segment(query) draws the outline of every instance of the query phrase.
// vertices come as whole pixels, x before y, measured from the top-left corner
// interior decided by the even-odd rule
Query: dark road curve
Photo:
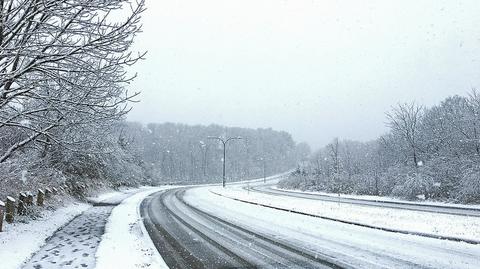
[[[430,204],[424,204],[412,203],[397,201],[371,200],[359,199],[344,197],[337,197],[315,193],[297,192],[285,190],[282,190],[271,188],[274,184],[251,187],[249,190],[265,194],[277,196],[287,196],[306,199],[351,204],[364,206],[379,207],[408,210],[453,215],[476,217],[480,217],[480,208],[468,208],[456,206],[446,206]]]
[[[186,188],[178,188],[153,194],[143,201],[140,207],[140,213],[144,221],[145,226],[154,244],[169,267],[173,269],[180,268],[348,268],[347,265],[336,262],[333,258],[317,253],[311,253],[307,250],[300,247],[291,245],[287,242],[281,242],[270,235],[261,234],[257,232],[212,215],[190,205],[182,199]]]

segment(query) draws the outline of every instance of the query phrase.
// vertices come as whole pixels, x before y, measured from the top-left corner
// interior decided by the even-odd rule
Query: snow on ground
[[[120,268],[168,268],[164,261],[153,244],[143,224],[139,211],[139,207],[144,198],[151,194],[172,187],[146,188],[132,196],[124,200],[121,204],[114,208],[107,223],[105,231],[96,254],[97,262],[95,267],[101,269]]]
[[[447,203],[442,202],[424,201],[408,201],[391,197],[368,195],[339,194],[323,192],[309,191],[305,191],[279,188],[275,186],[272,186],[272,189],[288,192],[310,194],[314,194],[333,197],[340,197],[345,198],[362,200],[371,201],[379,201],[398,202],[407,204],[422,205],[446,206],[452,207],[463,208],[480,208],[480,205],[470,205]]]
[[[76,217],[91,208],[91,205],[85,203],[73,202],[53,211],[51,210],[45,210],[41,212],[41,218],[35,220],[31,220],[27,223],[15,222],[11,224],[4,223],[4,232],[0,232],[0,261],[2,261],[2,268],[18,268],[22,266],[39,250],[46,244],[46,240],[50,238],[58,229],[64,226]],[[131,195],[140,189],[126,189],[119,191],[110,191],[88,199],[91,202],[103,202],[114,203],[123,199]]]
[[[9,269],[18,268],[27,260],[44,244],[46,239],[52,235],[57,229],[67,223],[75,217],[92,206],[84,203],[72,203],[54,211],[46,210],[41,213],[41,219],[33,220],[28,223],[20,223],[16,222],[12,224],[8,224],[4,223],[4,232],[0,232],[0,254],[1,268]]]
[[[95,264],[95,254],[104,231],[105,225],[114,206],[95,206],[87,210],[60,229],[58,229],[21,269],[36,269],[45,268],[52,269],[75,268],[86,268],[84,269],[94,268]]]
[[[252,230],[275,237],[279,241],[300,246],[312,252],[339,260],[357,268],[427,268],[480,268],[480,246],[459,242],[448,241],[403,234],[387,232],[315,218],[240,202],[216,195],[210,192],[210,188],[225,194],[242,196],[242,198],[257,199],[263,202],[280,203],[286,207],[302,208],[310,210],[322,210],[316,207],[309,208],[310,200],[305,204],[298,199],[283,201],[270,196],[255,196],[251,191],[250,195],[238,191],[231,187],[224,191],[219,187],[190,188],[185,194],[185,200],[192,205],[217,216]],[[347,210],[342,214],[348,217]],[[350,209],[348,213],[356,213]],[[390,217],[395,218],[395,214]]]
[[[477,240],[480,238],[480,217],[475,217],[450,215],[407,210],[364,206],[351,204],[312,200],[286,196],[284,197],[271,195],[245,190],[238,186],[227,186],[227,188],[217,187],[210,187],[210,190],[223,195],[266,205],[278,207],[321,216],[369,225],[379,227],[415,232]]]
[[[114,203],[118,202],[119,203],[124,199],[130,196],[134,193],[142,190],[138,188],[124,188],[126,189],[113,190],[109,191],[99,194],[94,197],[87,197],[87,200],[91,203],[99,203],[103,202]]]

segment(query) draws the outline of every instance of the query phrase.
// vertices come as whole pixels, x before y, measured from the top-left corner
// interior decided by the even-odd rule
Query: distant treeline
[[[25,189],[34,189],[54,184],[73,182],[99,183],[109,186],[133,186],[143,184],[154,184],[175,183],[180,184],[221,182],[223,150],[220,141],[208,139],[209,136],[241,136],[242,140],[235,140],[228,143],[226,164],[228,181],[272,175],[295,167],[299,159],[309,154],[304,144],[296,145],[289,133],[267,129],[231,128],[217,125],[203,126],[199,125],[193,126],[172,123],[143,125],[139,123],[120,121],[110,121],[110,125],[92,126],[77,133],[78,143],[75,147],[54,143],[38,147],[25,147],[11,156],[6,162],[0,164],[0,195],[14,194]],[[13,136],[1,136],[0,147],[19,137]],[[58,136],[65,136],[69,133],[58,133]]]
[[[467,97],[455,96],[447,98],[437,106],[427,108],[414,103],[396,105],[386,115],[390,131],[374,141],[362,142],[334,139],[331,143],[314,153],[287,179],[280,183],[280,187],[305,189],[341,193],[350,193],[401,197],[409,199],[419,198],[448,200],[469,203],[480,203],[480,94],[474,90]]]
[[[225,127],[217,125],[203,126],[199,125],[193,126],[171,123],[142,125],[138,123],[127,122],[123,126],[120,139],[125,145],[142,163],[151,178],[157,182],[218,182],[222,175],[223,146],[221,142],[208,137],[241,137],[241,140],[233,140],[227,143],[226,173],[228,180],[237,180],[263,176],[264,172],[269,175],[284,171],[296,166],[297,161],[302,153],[289,133],[267,129],[254,129]]]

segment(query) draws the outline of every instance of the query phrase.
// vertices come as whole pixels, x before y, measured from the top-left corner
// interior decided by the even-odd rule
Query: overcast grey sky
[[[180,122],[190,124],[219,124],[244,127],[269,127],[290,132],[296,141],[305,141],[317,148],[329,142],[334,137],[362,140],[373,139],[385,132],[385,112],[397,103],[414,100],[426,105],[432,105],[452,94],[465,94],[473,87],[480,88],[480,5],[477,0],[469,1],[384,1],[246,0],[237,1],[215,0],[147,0],[147,10],[143,18],[144,32],[137,37],[136,50],[148,50],[147,59],[134,67],[139,76],[130,87],[142,91],[141,102],[136,104],[127,119],[145,122]]]

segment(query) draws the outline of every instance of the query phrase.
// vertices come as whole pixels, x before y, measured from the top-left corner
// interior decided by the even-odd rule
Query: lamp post
[[[261,165],[262,165],[263,175],[263,182],[266,183],[266,169],[265,158],[263,157],[258,158],[257,160],[262,162]]]
[[[207,166],[207,155],[208,147],[206,143],[202,141],[200,141],[200,146],[203,151],[203,164],[202,162],[203,170],[203,177],[205,181],[206,177],[207,173],[206,174]]]
[[[225,139],[220,137],[210,136],[208,136],[208,139],[215,139],[221,141],[223,145],[223,173],[222,186],[225,187],[226,177],[226,146],[229,141],[235,140],[242,139],[242,137],[230,137]]]
[[[263,168],[263,175],[264,183],[266,183],[266,169],[265,158],[263,157],[260,159],[262,160]]]

